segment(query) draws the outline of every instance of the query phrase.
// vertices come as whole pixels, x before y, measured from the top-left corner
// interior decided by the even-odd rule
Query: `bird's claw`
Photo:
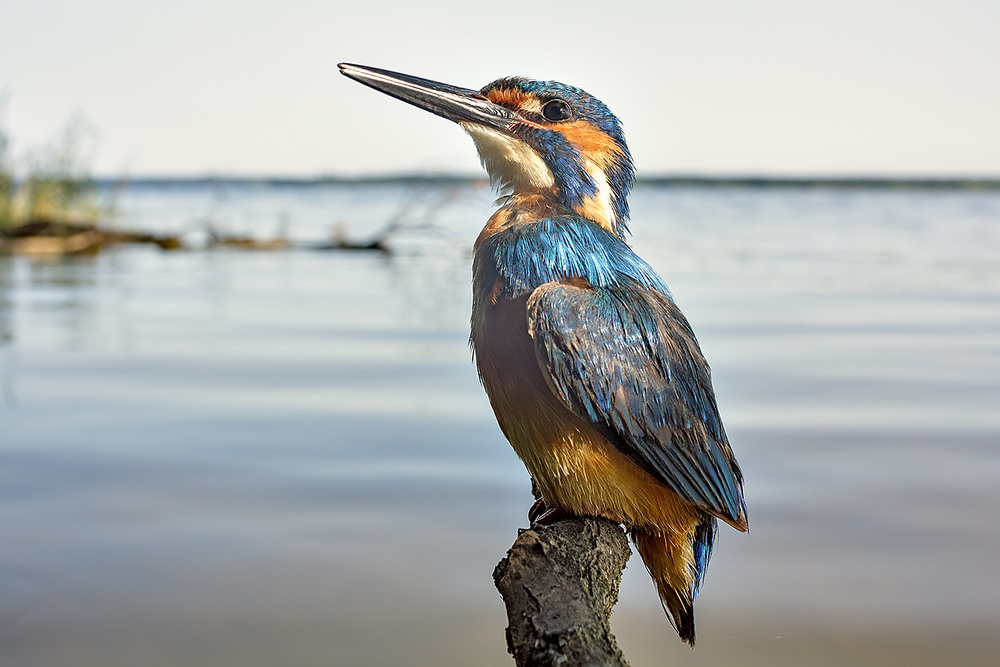
[[[529,511],[528,516],[531,526],[533,527],[549,525],[561,519],[572,516],[572,513],[558,507],[549,507],[539,498],[533,505]]]
[[[534,524],[537,518],[545,512],[546,512],[548,508],[544,501],[540,497],[536,497],[535,501],[528,511],[527,515],[530,523]]]

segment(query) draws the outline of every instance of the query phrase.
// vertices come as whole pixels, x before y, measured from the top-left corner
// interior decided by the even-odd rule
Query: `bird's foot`
[[[572,513],[561,508],[557,507],[549,507],[539,498],[529,511],[528,515],[531,527],[550,525],[561,519],[572,516]]]
[[[533,524],[538,517],[548,510],[548,508],[544,501],[540,497],[536,497],[535,501],[528,511],[527,515],[530,523]]]

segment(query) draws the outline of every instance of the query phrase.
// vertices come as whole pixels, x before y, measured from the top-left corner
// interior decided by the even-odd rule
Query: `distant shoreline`
[[[1000,190],[1000,178],[912,177],[805,177],[664,175],[637,177],[636,185],[663,187],[787,188],[814,189],[908,189],[931,190]],[[153,176],[126,178],[99,177],[93,180],[100,187],[130,186],[141,187],[263,186],[298,187],[401,184],[408,185],[469,185],[486,181],[484,176],[442,174],[393,174],[358,177],[332,176],[300,177],[272,176]]]

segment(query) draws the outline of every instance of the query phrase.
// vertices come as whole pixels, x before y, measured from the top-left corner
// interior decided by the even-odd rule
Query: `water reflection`
[[[0,259],[0,346],[10,344],[13,340],[13,303],[11,299],[11,290],[14,282],[13,275],[13,265],[12,261]]]
[[[504,616],[489,576],[523,522],[529,499],[526,475],[500,434],[475,376],[468,349],[469,246],[490,208],[489,196],[475,191],[436,220],[448,233],[402,237],[394,254],[185,252],[125,249],[90,260],[44,264],[0,257],[0,366],[8,398],[0,407],[0,536],[0,590],[0,663],[6,664],[241,664],[470,664],[510,664],[503,647]],[[672,287],[710,357],[727,426],[746,473],[752,534],[724,534],[699,604],[699,648],[694,654],[674,641],[646,576],[630,567],[614,623],[633,665],[663,662],[785,664],[940,664],[942,654],[960,664],[987,664],[996,654],[1000,583],[993,574],[1000,533],[989,512],[1000,504],[1000,297],[1000,196],[973,194],[639,189],[633,203],[636,244]],[[378,228],[396,208],[401,189],[382,186],[359,189],[230,191],[224,204],[239,224],[269,234],[277,211],[288,210],[296,240],[323,239],[333,214]],[[201,215],[208,194],[143,192],[121,203],[127,213],[169,227]]]

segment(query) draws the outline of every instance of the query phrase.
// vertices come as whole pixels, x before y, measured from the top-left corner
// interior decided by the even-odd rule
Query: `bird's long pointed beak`
[[[506,131],[522,120],[509,109],[495,104],[476,91],[382,69],[340,62],[339,67],[342,74],[374,89],[460,124],[472,123]]]

